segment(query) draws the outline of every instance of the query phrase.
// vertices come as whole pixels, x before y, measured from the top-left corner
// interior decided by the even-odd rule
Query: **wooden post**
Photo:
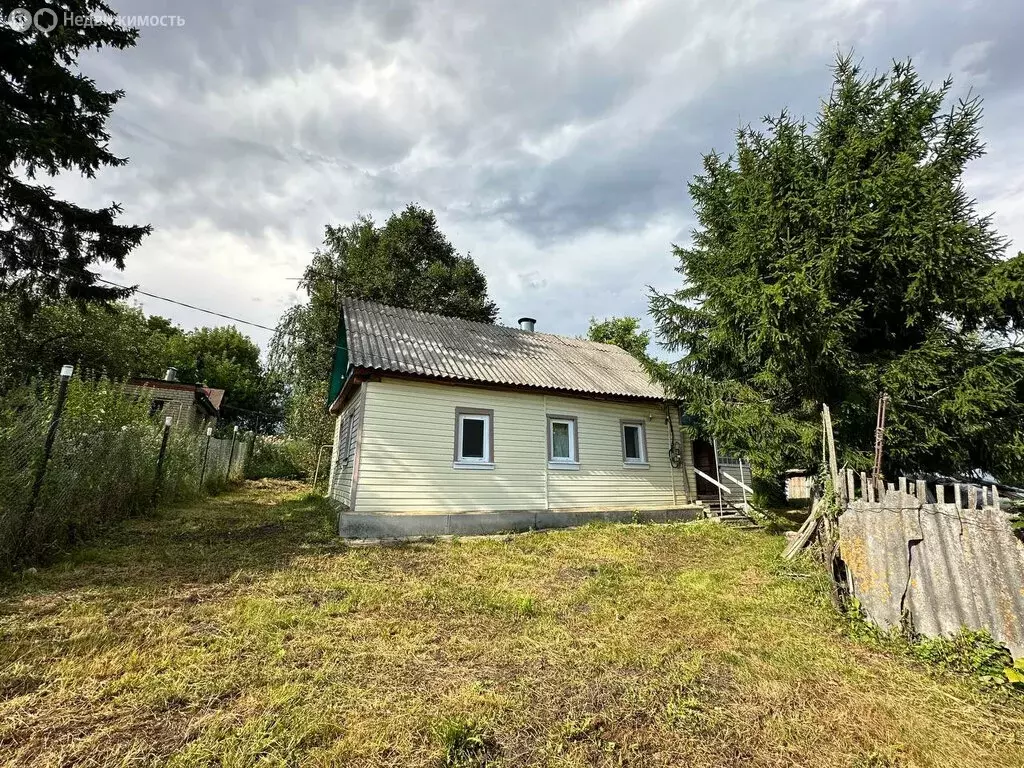
[[[977,505],[977,490],[974,485],[970,485],[968,488],[967,498],[968,502],[968,508],[972,510],[976,509]]]
[[[852,468],[846,468],[846,479],[848,499],[851,502],[855,500],[856,493],[855,482],[855,475]]]
[[[1001,508],[998,489],[997,485],[992,485],[992,506],[997,509]]]
[[[860,477],[862,493],[862,500],[869,503],[873,501],[870,485],[868,484],[867,472],[860,472]]]
[[[898,483],[899,491],[904,494],[908,493],[908,485],[906,477],[902,476],[898,478]]]
[[[962,492],[961,485],[959,482],[955,482],[953,487],[954,491],[954,504],[958,509],[962,507]]]
[[[889,399],[887,394],[883,392],[879,398],[876,422],[875,439],[875,451],[873,471],[873,477],[877,478],[881,477],[882,464],[884,445],[884,439],[886,412],[886,407]]]
[[[945,504],[945,492],[946,486],[942,484],[936,484],[935,488],[936,490],[936,504]]]
[[[829,456],[829,467],[833,482],[833,486],[838,493],[840,483],[837,459],[835,447],[833,427],[829,408],[827,404],[823,404],[823,417],[827,439],[827,443]]]
[[[917,480],[916,482],[917,496],[919,501],[923,504],[928,503],[926,481],[922,480]]]

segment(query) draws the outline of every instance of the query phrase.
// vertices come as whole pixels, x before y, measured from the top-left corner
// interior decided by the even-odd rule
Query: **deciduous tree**
[[[313,405],[326,390],[338,341],[342,297],[348,296],[406,308],[491,323],[497,318],[497,306],[488,296],[486,278],[470,256],[460,254],[439,228],[433,212],[411,204],[399,213],[393,213],[383,225],[377,225],[370,216],[363,216],[346,226],[327,226],[322,247],[316,250],[300,284],[309,300],[288,310],[279,324],[272,345],[271,359],[276,369],[281,372],[293,396],[288,410],[325,407],[325,403]],[[290,431],[307,431],[308,425],[331,425],[312,414],[289,414]],[[315,434],[304,435],[311,440],[326,443],[331,437],[321,429]]]
[[[226,393],[220,421],[248,429],[271,431],[280,423],[282,388],[279,378],[265,369],[261,361],[259,348],[250,338],[233,326],[208,328],[201,328],[185,333],[170,334],[166,343],[165,363],[177,367],[181,381],[202,383],[210,387],[224,389]]]
[[[637,359],[645,363],[650,363],[650,358],[646,352],[650,342],[650,331],[640,331],[640,318],[628,317],[613,317],[599,321],[595,318],[591,318],[588,333],[589,340],[616,345],[627,351]]]

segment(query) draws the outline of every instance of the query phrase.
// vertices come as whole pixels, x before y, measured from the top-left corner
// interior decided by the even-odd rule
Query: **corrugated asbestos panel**
[[[971,510],[948,504],[919,504],[914,496],[890,491],[881,504],[854,503],[839,517],[841,551],[851,575],[852,589],[870,620],[885,628],[899,625],[905,610],[917,632],[930,636],[955,633],[959,628],[987,629],[1017,657],[1024,656],[1024,544],[1012,532],[1008,514],[992,506]]]
[[[651,381],[638,362],[624,350],[611,345],[430,314],[348,298],[343,300],[349,363],[356,367],[477,382],[564,390],[568,392],[647,398],[664,398],[664,391]]]

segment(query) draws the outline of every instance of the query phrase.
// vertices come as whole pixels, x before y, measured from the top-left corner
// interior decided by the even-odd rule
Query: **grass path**
[[[330,514],[322,502],[303,497],[298,486],[265,482],[189,507],[126,523],[64,562],[0,586],[0,764],[120,766],[435,765],[654,766],[1024,766],[1024,707],[847,639],[812,576],[793,577],[794,565],[777,563],[782,539],[709,525],[612,526],[484,540],[463,540],[388,548],[348,548],[332,537]]]

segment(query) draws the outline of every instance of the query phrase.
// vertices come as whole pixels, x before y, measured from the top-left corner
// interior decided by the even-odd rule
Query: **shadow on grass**
[[[309,488],[298,483],[259,481],[246,483],[237,490],[184,505],[168,507],[150,515],[116,523],[88,544],[47,567],[14,575],[0,585],[0,600],[30,591],[62,590],[89,586],[148,589],[188,584],[212,584],[232,578],[243,572],[262,572],[284,568],[299,554],[340,545],[334,534],[334,512],[325,498],[307,492]]]
[[[779,534],[789,531],[796,531],[802,526],[809,514],[809,508],[804,502],[798,505],[794,504],[788,507],[774,508],[759,511],[766,518],[765,531],[771,534]]]

